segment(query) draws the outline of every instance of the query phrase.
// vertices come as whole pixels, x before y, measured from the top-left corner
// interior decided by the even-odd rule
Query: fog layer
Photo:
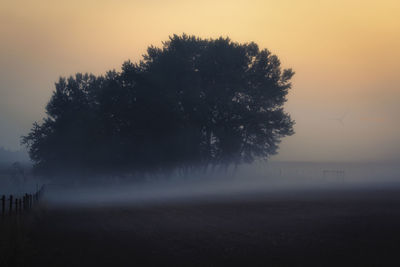
[[[46,187],[46,204],[53,205],[73,206],[78,205],[86,206],[101,205],[135,205],[153,203],[165,203],[176,202],[183,203],[197,201],[211,201],[216,199],[239,200],[243,197],[271,197],[281,195],[288,197],[306,195],[312,192],[325,192],[331,190],[374,190],[389,189],[395,187],[400,187],[400,168],[395,164],[370,163],[366,164],[314,163],[304,163],[272,162],[267,164],[255,164],[248,166],[244,166],[236,171],[230,170],[226,173],[216,173],[212,175],[199,174],[186,177],[172,175],[168,177],[148,177],[139,182],[130,182],[128,178],[117,178],[104,180],[97,178],[97,182],[93,183],[50,182]]]

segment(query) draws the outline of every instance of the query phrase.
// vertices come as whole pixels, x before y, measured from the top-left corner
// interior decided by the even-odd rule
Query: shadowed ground
[[[311,265],[324,266],[359,266],[396,265],[400,264],[400,259],[397,255],[400,247],[400,189],[382,189],[376,190],[326,190],[317,192],[307,191],[270,196],[260,195],[230,199],[224,198],[198,202],[154,204],[123,206],[99,206],[91,208],[63,207],[48,207],[35,217],[28,235],[30,245],[33,249],[27,259],[31,266],[133,266],[153,265],[174,266],[180,265],[201,266],[239,265],[244,266],[307,266]]]

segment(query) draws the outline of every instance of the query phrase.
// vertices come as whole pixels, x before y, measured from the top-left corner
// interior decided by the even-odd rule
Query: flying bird
[[[341,117],[333,118],[328,119],[331,120],[337,121],[343,126],[344,126],[344,122],[343,121],[347,115],[348,113],[349,112],[345,112]]]

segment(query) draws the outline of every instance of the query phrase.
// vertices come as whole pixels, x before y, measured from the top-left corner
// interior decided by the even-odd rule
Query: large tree
[[[29,134],[21,140],[28,148],[37,170],[48,171],[75,170],[125,172],[155,172],[178,169],[187,169],[210,166],[249,163],[258,158],[267,159],[269,155],[276,153],[281,137],[293,134],[293,122],[283,109],[288,91],[291,87],[290,80],[294,73],[291,69],[282,70],[278,58],[265,49],[261,50],[255,43],[238,44],[228,38],[204,39],[185,35],[180,36],[174,35],[159,48],[150,46],[140,63],[124,62],[121,72],[111,71],[103,76],[77,74],[73,77],[60,79],[46,108],[47,115],[41,123],[35,123]]]

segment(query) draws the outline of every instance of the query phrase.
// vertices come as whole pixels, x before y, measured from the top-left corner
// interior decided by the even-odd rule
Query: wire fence
[[[33,194],[26,193],[22,196],[6,195],[2,195],[0,199],[1,207],[0,206],[1,212],[1,216],[3,217],[16,215],[24,213],[32,209],[35,205],[39,203],[39,202],[43,196],[45,190],[45,186],[43,184],[42,187]]]

